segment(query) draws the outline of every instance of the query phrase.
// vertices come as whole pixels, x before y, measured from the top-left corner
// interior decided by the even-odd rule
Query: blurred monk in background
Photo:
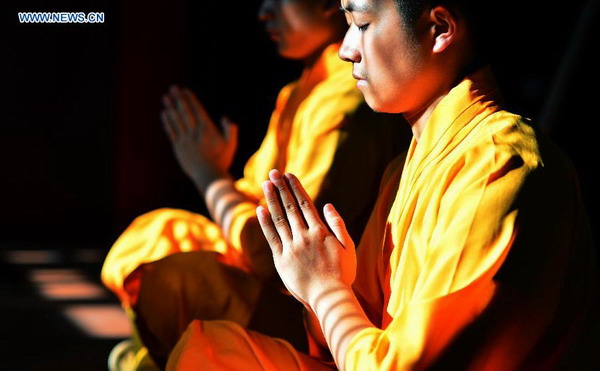
[[[102,272],[102,281],[117,295],[135,324],[134,339],[116,346],[109,359],[112,368],[142,368],[153,364],[163,367],[171,350],[191,320],[228,320],[241,326],[286,339],[300,349],[307,348],[301,305],[285,291],[276,273],[269,246],[260,229],[255,212],[257,206],[266,205],[261,186],[270,169],[295,173],[317,205],[333,201],[346,220],[349,232],[356,239],[360,238],[375,201],[380,178],[387,164],[409,145],[410,131],[398,123],[402,117],[376,114],[367,106],[352,77],[351,66],[338,58],[340,43],[347,28],[338,2],[326,0],[264,0],[260,6],[259,17],[283,57],[302,61],[305,65],[300,78],[284,87],[280,92],[263,143],[245,166],[243,178],[234,181],[229,173],[238,140],[236,125],[224,118],[219,129],[192,91],[173,86],[163,98],[164,106],[161,118],[179,163],[206,201],[210,218],[183,210],[159,209],[138,217],[117,240],[106,258]]]
[[[172,353],[167,370],[316,370],[337,367],[342,370],[596,370],[600,368],[598,271],[588,223],[574,168],[563,152],[532,127],[529,120],[504,110],[481,44],[486,42],[487,3],[464,0],[341,0],[350,27],[339,54],[353,65],[353,73],[369,105],[376,111],[404,113],[414,135],[407,154],[392,162],[384,175],[377,203],[356,252],[353,240],[335,203],[325,205],[321,214],[301,178],[274,168],[263,186],[268,208],[258,206],[257,215],[273,254],[275,266],[287,289],[308,309],[311,336],[334,356],[335,366],[316,354],[306,355],[287,342],[243,328],[229,321],[193,321]]]

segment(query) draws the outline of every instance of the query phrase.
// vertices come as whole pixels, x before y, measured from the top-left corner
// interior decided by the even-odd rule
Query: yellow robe
[[[591,241],[574,171],[562,153],[533,130],[523,118],[499,109],[489,71],[484,68],[461,82],[436,107],[419,141],[413,140],[406,156],[391,163],[383,179],[378,200],[358,248],[358,267],[354,290],[363,308],[375,327],[362,330],[349,343],[345,361],[347,370],[394,370],[431,368],[480,370],[549,369],[597,365],[598,339],[598,314],[597,274]],[[226,346],[214,338],[214,328],[228,327],[226,322],[197,321],[192,323],[172,354],[168,365],[170,369],[186,370],[214,364],[217,369],[243,369],[292,370],[323,368],[306,364],[306,356],[288,347],[280,347],[276,357],[269,358],[280,340],[269,338],[241,329],[231,328]]]
[[[275,275],[270,251],[256,220],[255,211],[257,204],[265,204],[261,187],[271,168],[296,174],[302,181],[310,195],[320,204],[333,200],[342,214],[347,216],[350,229],[356,238],[360,236],[371,212],[380,178],[387,164],[408,145],[409,131],[402,131],[401,117],[377,117],[366,105],[351,76],[351,66],[338,58],[339,44],[333,44],[326,48],[314,67],[304,70],[299,80],[284,87],[279,94],[266,135],[259,149],[246,164],[243,177],[235,182],[236,189],[249,197],[251,201],[236,205],[227,222],[226,232],[204,216],[186,211],[173,209],[159,209],[138,217],[116,241],[106,258],[102,271],[102,279],[105,285],[117,294],[126,309],[136,307],[146,268],[155,269],[150,263],[168,260],[171,267],[160,267],[153,276],[164,275],[163,283],[158,276],[154,281],[158,285],[171,286],[187,284],[200,292],[197,275],[203,275],[205,284],[210,287],[210,299],[190,292],[182,301],[208,301],[212,307],[206,309],[210,314],[201,318],[225,318],[246,326],[250,319],[253,307],[260,292],[260,280]],[[159,337],[176,337],[187,327],[187,322],[178,324],[182,329],[145,329]],[[153,316],[169,316],[170,309],[157,303]],[[153,290],[158,294],[164,287],[153,286],[145,291]],[[232,271],[230,266],[253,277],[248,277]],[[216,252],[198,257],[197,251]],[[175,257],[176,253],[191,253],[186,257]],[[347,186],[344,191],[339,191],[343,184]],[[360,178],[361,182],[352,182],[356,178]]]

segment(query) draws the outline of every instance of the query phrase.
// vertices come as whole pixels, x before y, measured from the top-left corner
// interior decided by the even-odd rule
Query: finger
[[[180,118],[182,119],[182,123],[189,129],[194,129],[197,125],[195,116],[191,108],[190,103],[188,103],[187,94],[185,97],[181,90],[178,86],[175,85],[171,87],[171,95],[175,103],[176,108]]]
[[[167,114],[164,110],[161,113],[161,121],[164,129],[167,134],[167,135],[172,142],[176,140],[177,136],[177,134],[176,130],[170,122]]]
[[[326,204],[324,207],[324,215],[327,223],[329,227],[336,237],[342,244],[346,248],[353,247],[354,245],[351,237],[347,231],[345,224],[342,218],[332,204]]]
[[[237,147],[238,137],[238,126],[234,123],[227,117],[223,116],[221,120],[221,124],[223,129],[224,136],[228,143],[232,146]]]
[[[311,199],[296,176],[290,173],[283,174],[288,182],[301,211],[304,218],[309,228],[318,225],[322,225],[322,222],[315,206]]]
[[[271,215],[271,218],[279,235],[282,244],[289,244],[292,239],[292,235],[286,215],[282,209],[282,206],[274,187],[270,180],[263,183],[263,191],[267,204],[268,209]]]
[[[298,235],[307,228],[295,198],[290,190],[286,181],[279,171],[274,169],[269,172],[269,177],[276,188],[280,198],[292,231],[292,238],[294,234]]]
[[[283,247],[278,233],[274,225],[268,210],[261,206],[258,206],[256,210],[257,217],[262,230],[265,237],[274,255],[281,255]]]
[[[166,94],[163,98],[163,102],[167,116],[171,125],[176,128],[178,134],[180,135],[187,132],[187,129],[182,122],[182,121],[178,114],[171,97]]]
[[[184,93],[188,99],[191,104],[191,108],[193,113],[198,119],[198,123],[200,128],[210,130],[217,131],[206,109],[201,103],[196,96],[191,90],[186,88],[184,89]]]

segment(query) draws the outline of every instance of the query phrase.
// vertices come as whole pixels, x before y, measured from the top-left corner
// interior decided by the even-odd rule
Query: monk
[[[407,154],[391,163],[383,177],[377,203],[356,252],[342,214],[333,204],[325,204],[322,217],[297,176],[274,169],[263,186],[267,207],[257,207],[258,219],[271,248],[276,269],[290,293],[304,305],[310,315],[307,325],[315,341],[330,350],[336,365],[298,351],[287,342],[247,330],[226,321],[193,321],[169,358],[168,369],[318,370],[336,367],[342,370],[470,369],[474,370],[557,369],[598,369],[598,278],[589,229],[574,169],[563,153],[533,128],[527,119],[503,110],[491,71],[482,61],[475,35],[480,31],[471,20],[483,17],[466,1],[372,0],[341,0],[350,27],[340,50],[340,57],[353,64],[353,74],[369,105],[379,112],[402,112],[412,128],[413,139]]]
[[[160,209],[138,217],[118,239],[108,254],[102,270],[103,283],[117,294],[135,324],[136,343],[127,342],[113,353],[110,361],[116,364],[123,353],[129,354],[134,368],[150,363],[163,367],[171,350],[192,319],[216,320],[221,319],[286,339],[300,348],[307,346],[301,305],[284,290],[275,271],[270,250],[258,223],[254,208],[266,204],[260,186],[271,168],[293,172],[304,182],[305,188],[317,204],[324,205],[324,200],[334,200],[347,217],[350,232],[356,238],[360,237],[374,204],[379,180],[387,164],[408,145],[409,137],[396,122],[400,117],[379,117],[367,106],[351,75],[351,67],[338,58],[339,47],[347,26],[337,4],[323,0],[303,0],[285,1],[263,0],[259,16],[282,56],[304,62],[305,67],[299,79],[284,87],[279,94],[266,135],[259,149],[246,164],[243,178],[234,181],[228,171],[236,149],[237,127],[227,119],[222,120],[222,134],[191,90],[174,87],[164,96],[163,123],[179,163],[206,201],[211,218],[182,210]]]

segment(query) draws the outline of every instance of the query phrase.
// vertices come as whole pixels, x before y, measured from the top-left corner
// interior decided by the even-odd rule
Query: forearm
[[[233,216],[233,212],[237,206],[243,203],[251,203],[256,206],[256,201],[253,199],[238,191],[235,187],[234,181],[229,176],[215,173],[205,187],[205,192],[200,191],[204,197],[207,207],[213,221],[220,226],[225,236],[229,236],[229,229]]]
[[[366,328],[373,326],[362,309],[350,287],[344,285],[340,285],[323,291],[311,298],[309,304],[319,320],[320,325],[328,345],[339,369],[345,371],[345,358],[348,346],[351,341],[358,332]]]
[[[237,249],[241,249],[254,274],[261,279],[270,280],[274,278],[279,281],[273,262],[273,258],[268,243],[264,237],[254,211],[260,202],[256,198],[248,196],[237,189],[233,180],[229,177],[215,177],[207,187],[206,191],[203,195],[211,218],[220,228],[226,239]],[[247,215],[250,209],[251,216]]]
[[[230,174],[226,171],[219,170],[216,168],[208,164],[204,164],[203,166],[196,164],[192,170],[188,168],[188,170],[183,166],[184,170],[187,174],[194,184],[196,188],[202,197],[206,200],[207,193],[213,184],[220,181],[227,180],[231,180]]]
[[[326,340],[323,334],[319,320],[313,311],[309,308],[305,308],[304,314],[305,324],[307,330],[311,337],[321,350],[330,351]]]

